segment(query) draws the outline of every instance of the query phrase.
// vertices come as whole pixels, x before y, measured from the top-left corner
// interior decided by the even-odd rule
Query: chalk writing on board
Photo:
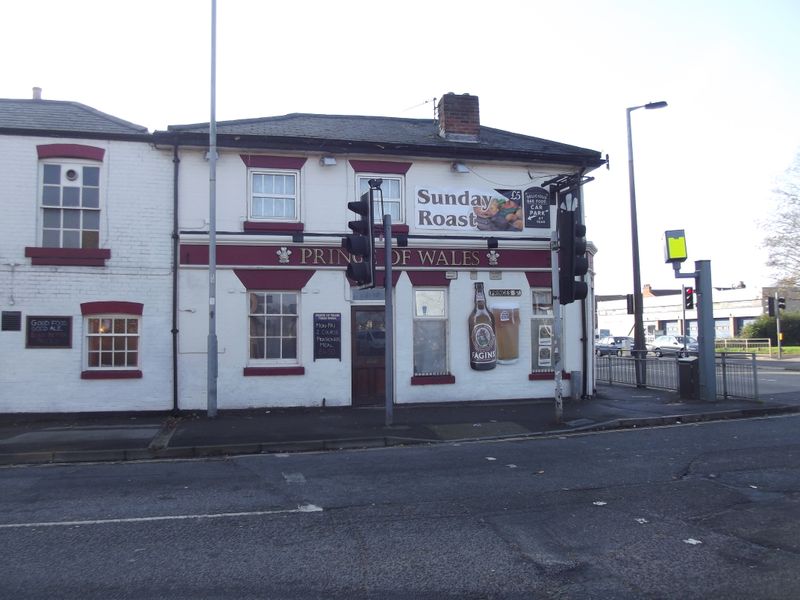
[[[314,313],[313,317],[314,351],[314,360],[328,358],[332,358],[341,360],[341,313]]]
[[[26,319],[26,347],[31,348],[71,348],[72,342],[72,317],[66,316],[28,316]]]

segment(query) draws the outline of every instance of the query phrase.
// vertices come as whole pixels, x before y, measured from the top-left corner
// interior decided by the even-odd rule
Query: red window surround
[[[81,304],[81,314],[84,316],[90,315],[111,314],[124,314],[140,316],[143,314],[143,304],[139,303],[123,301],[97,301],[95,302],[87,302]],[[99,370],[87,370],[81,372],[81,379],[90,380],[129,379],[138,379],[143,377],[142,370],[117,369],[101,369]]]
[[[276,290],[302,290],[314,274],[315,270],[305,270],[287,269],[283,270],[249,269],[234,269],[234,272],[246,289],[251,290],[273,291]]]
[[[31,259],[31,265],[66,266],[105,266],[105,261],[110,258],[110,249],[57,248],[25,247],[25,256]],[[105,150],[99,147],[77,144],[45,144],[37,146],[37,155],[39,159],[57,158],[67,158],[98,161],[103,162]]]
[[[105,266],[105,261],[111,257],[111,253],[110,249],[73,248],[61,248],[25,247],[25,256],[31,259],[31,265],[70,266]]]
[[[276,156],[262,155],[240,154],[240,158],[248,168],[261,168],[284,169],[300,170],[307,160],[307,157]]]
[[[68,158],[94,160],[102,162],[104,158],[104,154],[105,150],[102,148],[77,144],[48,144],[37,146],[37,154],[39,159],[56,158]]]
[[[141,316],[143,313],[143,304],[139,303],[122,301],[98,301],[94,302],[81,303],[81,312],[82,316],[104,314],[125,314]]]
[[[413,286],[449,287],[451,280],[446,278],[446,272],[442,271],[409,271],[406,272]]]
[[[413,286],[428,286],[449,287],[451,280],[447,279],[445,271],[406,271],[407,274]],[[411,376],[411,385],[433,385],[454,384],[456,381],[455,376],[451,374],[445,375],[435,375]]]
[[[240,158],[248,168],[286,169],[297,170],[299,171],[304,165],[308,157],[301,157],[283,156],[240,154]],[[304,232],[304,224],[299,222],[267,221],[245,221],[243,225],[243,230],[253,232],[289,233]]]
[[[143,374],[141,370],[94,370],[90,371],[81,371],[81,379],[90,380],[128,379],[139,379],[143,377]]]
[[[305,369],[301,366],[293,366],[291,367],[245,367],[243,370],[243,376],[278,376],[301,375],[305,375]]]
[[[304,232],[304,224],[299,222],[283,222],[273,221],[269,222],[265,221],[245,221],[243,224],[243,231],[255,231],[277,233],[287,233]]]
[[[528,379],[532,381],[543,380],[555,380],[555,373],[552,371],[546,371],[544,372],[540,371],[538,372],[534,372],[529,374]],[[562,379],[567,380],[571,379],[571,374],[566,372],[562,372]]]
[[[531,287],[550,287],[552,283],[552,273],[548,271],[542,271],[538,272],[526,272],[525,274]]]
[[[234,269],[234,272],[246,289],[267,291],[278,290],[302,290],[314,274],[315,270],[288,270],[242,269]],[[244,367],[243,376],[278,376],[305,375],[305,370],[303,366],[289,366],[285,367]]]
[[[420,385],[431,385],[454,384],[456,381],[455,376],[450,374],[446,375],[416,376],[411,376],[411,386]]]
[[[405,175],[413,164],[409,162],[396,162],[368,160],[354,160],[349,160],[350,165],[356,172],[371,173]]]

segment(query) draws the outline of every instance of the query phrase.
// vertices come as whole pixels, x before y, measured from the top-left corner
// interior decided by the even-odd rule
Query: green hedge
[[[744,327],[741,332],[740,337],[749,339],[754,338],[770,338],[773,344],[777,344],[776,326],[776,318],[762,315],[754,322]],[[800,313],[783,313],[781,316],[781,331],[783,335],[782,345],[800,345]]]

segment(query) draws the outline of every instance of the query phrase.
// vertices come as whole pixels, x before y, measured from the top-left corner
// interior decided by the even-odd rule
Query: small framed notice
[[[26,316],[26,348],[72,348],[72,317],[68,316]]]
[[[313,318],[313,331],[314,339],[313,343],[314,355],[314,360],[321,359],[337,359],[341,360],[341,313],[314,313]]]

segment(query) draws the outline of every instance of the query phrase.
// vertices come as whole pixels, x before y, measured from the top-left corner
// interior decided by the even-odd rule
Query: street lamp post
[[[634,176],[633,150],[631,128],[631,112],[640,108],[651,109],[659,109],[667,106],[667,102],[661,101],[627,108],[626,115],[629,174],[630,204],[631,234],[633,270],[634,324],[634,341],[633,354],[635,363],[636,387],[646,387],[645,361],[646,353],[643,319],[643,301],[640,268],[637,215]]]

